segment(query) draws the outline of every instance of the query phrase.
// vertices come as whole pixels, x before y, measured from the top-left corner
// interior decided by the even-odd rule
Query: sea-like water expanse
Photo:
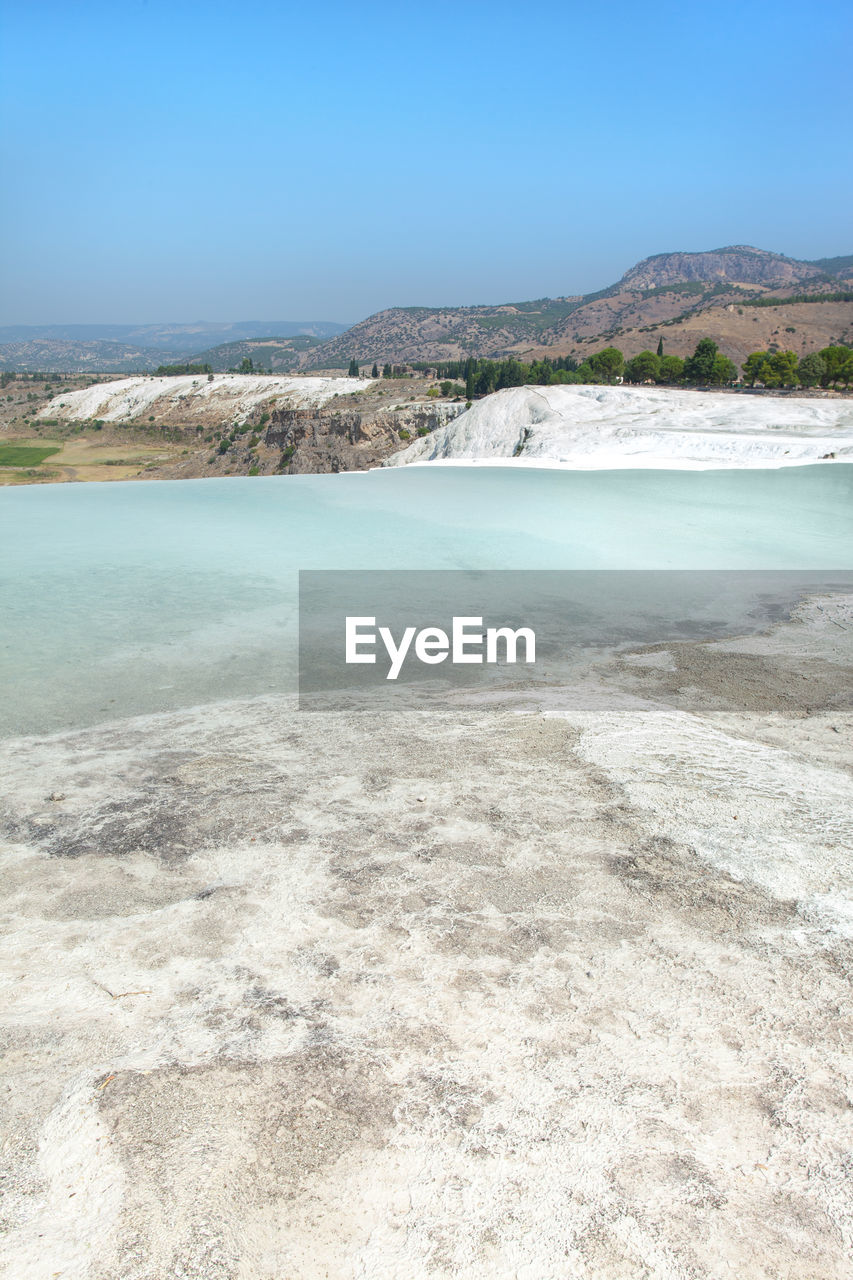
[[[0,491],[0,677],[3,689],[0,729],[4,734],[54,731],[127,715],[195,705],[224,697],[293,691],[298,570],[306,569],[853,569],[853,466],[831,464],[773,470],[580,472],[500,468],[393,469],[360,474],[141,483],[73,484],[7,488]]]

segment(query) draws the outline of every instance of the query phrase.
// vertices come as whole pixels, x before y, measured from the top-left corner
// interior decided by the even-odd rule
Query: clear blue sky
[[[849,3],[643,3],[505,2],[341,3],[195,0],[2,0],[2,323],[319,318],[353,321],[388,305],[496,302],[593,290],[609,284],[635,261],[654,252],[747,243],[807,258],[853,252],[850,56],[853,8]]]

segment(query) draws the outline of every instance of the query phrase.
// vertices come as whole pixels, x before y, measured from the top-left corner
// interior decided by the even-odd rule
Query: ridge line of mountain
[[[659,253],[637,262],[616,282],[599,291],[510,303],[439,307],[388,307],[349,327],[331,322],[246,322],[111,326],[0,326],[0,370],[111,373],[154,372],[161,364],[207,363],[219,373],[251,359],[253,366],[279,373],[347,367],[350,363],[437,364],[470,356],[536,358],[548,355],[582,359],[596,344],[621,343],[628,355],[664,340],[671,354],[687,353],[701,337],[711,336],[728,356],[738,361],[752,348],[788,345],[802,352],[832,342],[853,344],[853,300],[846,299],[844,285],[853,291],[853,255],[803,260],[741,244],[708,251]],[[112,337],[71,340],[43,335],[74,330],[110,332]],[[190,332],[208,337],[230,333],[230,340],[202,348],[188,341]],[[156,344],[117,341],[118,333],[159,336]],[[3,336],[34,328],[42,335],[2,342]],[[759,299],[768,315],[743,315]],[[272,326],[300,332],[270,333]]]

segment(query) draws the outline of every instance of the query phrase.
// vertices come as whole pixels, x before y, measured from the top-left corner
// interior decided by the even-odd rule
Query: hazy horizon
[[[268,320],[252,316],[232,317],[211,317],[127,319],[94,319],[83,321],[72,319],[21,321],[8,319],[0,321],[0,328],[92,328],[125,327],[140,328],[173,325],[178,327],[203,326],[237,326],[243,324],[337,324],[349,329],[372,313],[366,313],[353,319],[342,319],[338,316],[314,315],[303,318],[292,316]],[[428,304],[415,301],[390,302],[378,310],[424,306],[432,308],[452,308],[505,305],[536,300],[532,294],[530,297],[497,297],[472,301],[446,301]],[[656,251],[660,253],[691,253],[720,251],[735,245],[695,249],[676,248]],[[768,251],[790,259],[808,261],[847,255],[840,253],[821,253],[814,255],[814,259],[799,259],[783,250],[772,249]],[[617,281],[636,262],[631,262],[611,280],[601,283],[597,288],[605,288]],[[565,294],[535,295],[539,297],[577,296],[580,291],[569,290]],[[656,255],[644,254],[637,262]],[[762,245],[751,245],[750,248],[767,249]],[[848,239],[853,245],[853,231]],[[268,336],[276,336],[272,330]]]
[[[78,321],[73,319],[45,320],[26,322],[8,320],[0,322],[0,329],[15,328],[51,329],[56,328],[130,328],[165,327],[171,325],[178,327],[206,326],[212,329],[217,326],[236,326],[248,324],[331,324],[352,327],[358,320],[343,321],[330,316],[314,316],[303,319],[299,317],[280,317],[274,320],[267,320],[249,316],[245,317],[177,319],[173,317],[142,319],[119,319]],[[268,336],[282,336],[271,332]]]
[[[588,293],[611,284],[638,260],[658,253],[747,243],[804,260],[849,253],[853,178],[839,150],[839,123],[851,113],[848,78],[827,71],[853,29],[849,7],[832,0],[805,21],[794,3],[738,5],[722,0],[712,14],[665,2],[649,11],[619,0],[604,11],[546,0],[530,18],[505,2],[431,3],[409,12],[381,0],[354,8],[336,1],[317,11],[263,0],[238,16],[221,2],[138,0],[118,8],[96,0],[72,8],[53,0],[23,6],[4,1],[1,99],[6,189],[2,207],[4,325],[195,323],[162,316],[312,316],[348,325],[389,306],[477,305]]]

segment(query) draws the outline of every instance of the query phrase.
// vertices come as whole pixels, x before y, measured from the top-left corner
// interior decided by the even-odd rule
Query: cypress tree
[[[662,357],[664,353],[662,336],[661,336],[658,343],[657,352],[658,357]]]
[[[374,362],[371,373],[371,377],[376,380],[379,376],[378,366],[376,362]]]

